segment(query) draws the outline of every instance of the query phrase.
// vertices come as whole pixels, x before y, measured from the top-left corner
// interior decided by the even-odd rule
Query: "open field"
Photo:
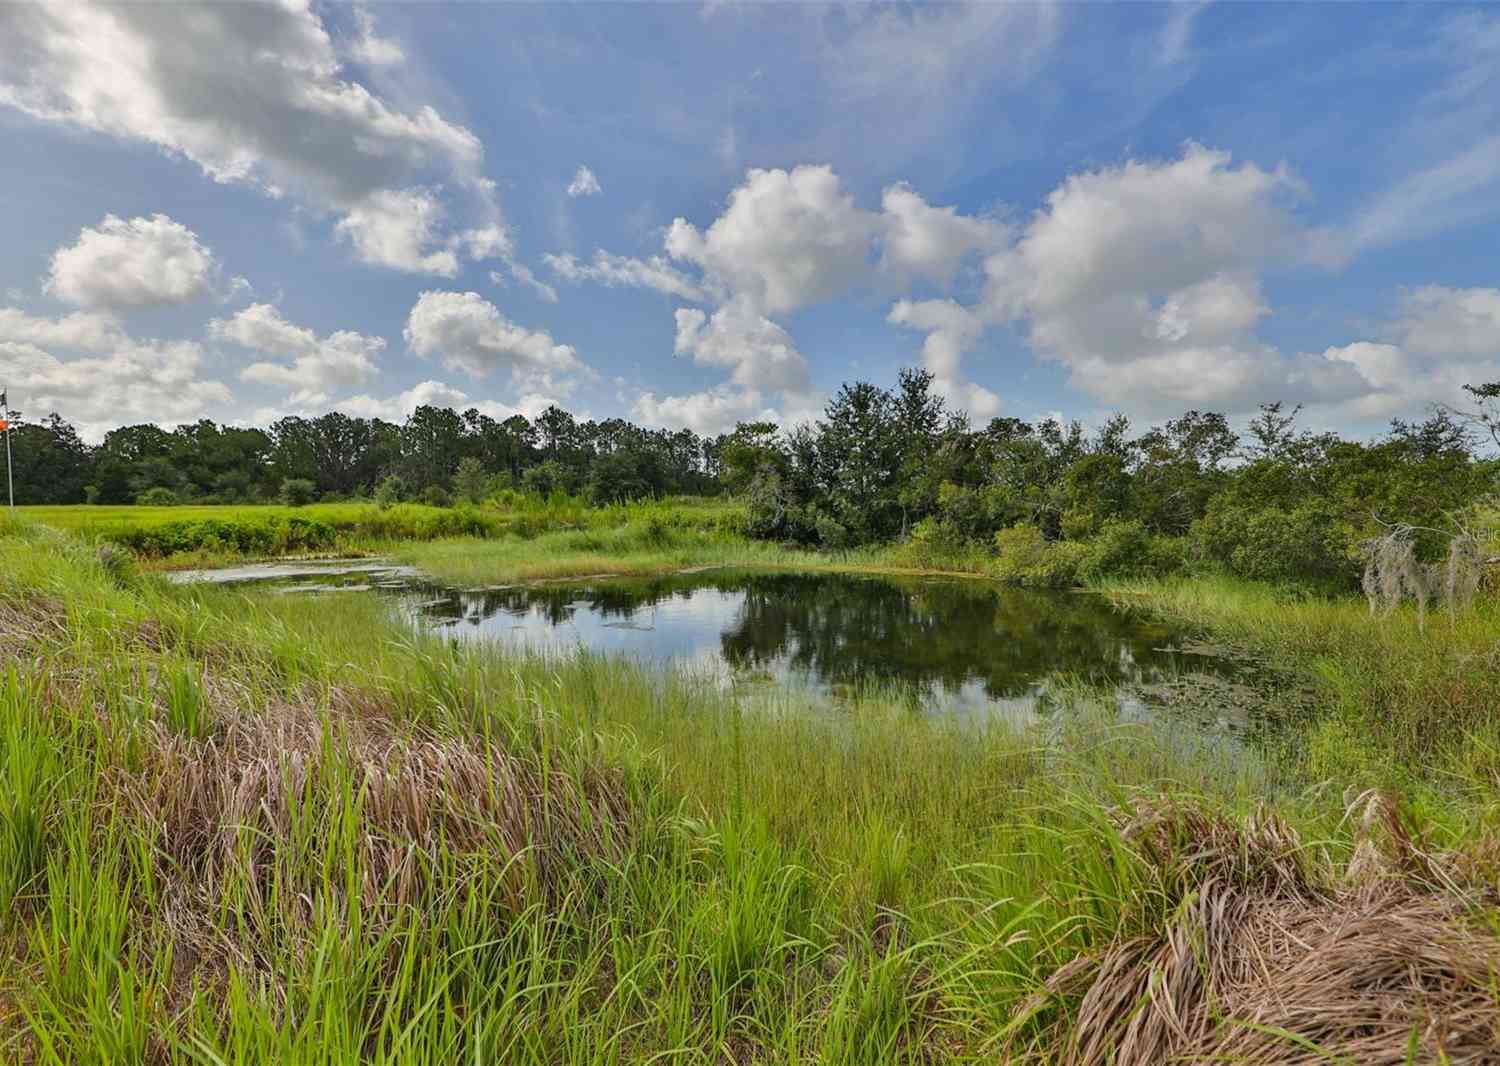
[[[1310,755],[1262,762],[1105,719],[1088,688],[1072,692],[1061,745],[1020,730],[911,716],[896,693],[859,692],[835,718],[592,656],[552,663],[451,647],[396,627],[371,598],[258,597],[219,589],[172,588],[34,524],[0,526],[0,1032],[6,1061],[62,1063],[183,1062],[1069,1062],[1253,1061],[1481,1062],[1500,1042],[1500,918],[1484,888],[1496,878],[1497,768],[1450,745],[1417,751],[1359,802]],[[1217,618],[1227,634],[1271,641],[1315,665],[1322,641],[1370,672],[1379,663],[1343,606],[1310,604],[1279,632],[1266,593],[1248,587],[1137,587],[1173,611]],[[1392,638],[1440,673],[1455,633],[1397,621]],[[1353,697],[1329,721],[1395,708]]]
[[[88,541],[106,541],[125,547],[153,568],[187,567],[296,554],[366,554],[387,551],[395,544],[459,537],[473,541],[503,539],[526,542],[546,532],[613,531],[636,527],[658,548],[664,540],[692,533],[697,539],[734,540],[743,509],[728,501],[688,498],[593,507],[568,497],[543,498],[518,496],[500,505],[440,507],[405,502],[385,507],[370,503],[330,503],[293,507],[273,505],[188,505],[167,507],[78,505],[22,507],[17,512],[22,518],[72,533]]]

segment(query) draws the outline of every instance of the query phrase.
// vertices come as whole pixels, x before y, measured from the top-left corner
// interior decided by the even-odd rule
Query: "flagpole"
[[[7,463],[8,501],[10,510],[14,512],[14,499],[13,472],[11,454],[11,430],[8,403],[8,393],[4,386],[0,386],[0,411],[0,421],[4,421]]]

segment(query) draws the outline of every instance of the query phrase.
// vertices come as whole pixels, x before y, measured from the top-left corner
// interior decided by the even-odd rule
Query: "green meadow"
[[[746,692],[591,654],[548,660],[447,643],[397,624],[372,596],[288,597],[166,584],[130,556],[26,518],[0,526],[0,1058],[27,1063],[526,1063],[1329,1062],[1481,1062],[1500,1038],[1496,820],[1500,810],[1500,746],[1490,720],[1495,674],[1473,668],[1500,640],[1500,621],[1487,597],[1464,613],[1372,615],[1361,599],[1300,595],[1229,578],[1114,581],[1103,590],[1124,603],[1194,621],[1293,670],[1314,695],[1279,743],[1252,750],[1193,743],[1169,729],[1121,722],[1104,692],[1071,683],[1045,729],[914,714],[902,691],[871,686],[847,694],[832,714],[791,693]],[[649,508],[580,527],[401,545],[397,553],[456,581],[584,573],[754,558],[769,565],[897,566],[889,551],[817,556],[739,539],[713,506],[676,521]]]

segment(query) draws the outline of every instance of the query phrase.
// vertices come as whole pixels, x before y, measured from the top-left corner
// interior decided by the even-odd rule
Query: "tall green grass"
[[[1500,610],[1492,597],[1480,597],[1473,606],[1454,613],[1429,611],[1424,621],[1411,606],[1376,615],[1361,598],[1290,593],[1275,587],[1222,577],[1108,582],[1102,588],[1120,604],[1147,609],[1209,630],[1306,677],[1322,713],[1301,741],[1305,769],[1310,776],[1362,784],[1388,783],[1396,771],[1423,778],[1446,778],[1455,788],[1464,782],[1500,780],[1500,672],[1496,669],[1500,635]]]
[[[0,525],[0,892],[0,1060],[45,1063],[546,1063],[735,1062],[860,1064],[1047,1060],[1077,1001],[1044,989],[1057,967],[1150,923],[1163,906],[1150,865],[1108,812],[1138,795],[1190,797],[1241,814],[1271,794],[1311,839],[1346,854],[1350,835],[1337,789],[1307,789],[1243,752],[1183,744],[1168,731],[1121,723],[1088,689],[1075,690],[1046,733],[914,714],[902,692],[871,688],[832,708],[586,655],[547,660],[452,644],[402,628],[371,597],[267,597],[226,589],[173,587],[110,567],[76,541],[27,524]]]

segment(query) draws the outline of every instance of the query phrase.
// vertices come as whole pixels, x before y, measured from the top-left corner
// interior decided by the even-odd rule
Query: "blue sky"
[[[1193,407],[1244,415],[1268,399],[1305,404],[1310,423],[1369,433],[1500,373],[1500,10],[1447,5],[710,5],[423,4],[402,5],[4,6],[0,24],[0,378],[28,417],[56,409],[95,439],[114,424],[208,418],[242,423],[333,408],[398,419],[420,401],[532,414],[553,400],[578,412],[716,432],[762,414],[789,422],[814,415],[841,380],[890,382],[901,365],[928,365],[950,402],[975,416],[1064,414],[1094,421],[1116,409],[1145,424]]]

